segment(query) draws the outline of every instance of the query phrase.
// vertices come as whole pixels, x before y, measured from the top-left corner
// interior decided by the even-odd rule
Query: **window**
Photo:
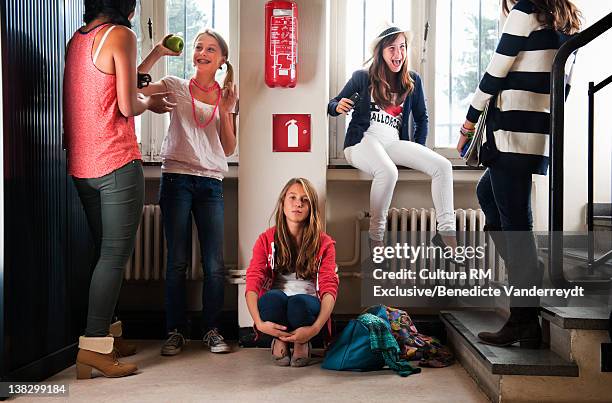
[[[219,32],[229,43],[230,32],[229,31],[229,2],[226,0],[166,0],[167,7],[166,11],[168,32],[176,33],[185,39],[186,48],[190,50],[196,34],[206,27],[212,28]],[[186,78],[192,77],[194,71],[194,67],[192,63],[190,51],[185,51],[180,58],[167,58],[168,70],[168,74]]]
[[[364,67],[363,63],[370,58],[369,43],[377,35],[381,25],[385,20],[402,27],[409,28],[411,17],[411,2],[404,0],[341,0],[332,3],[332,17],[333,21],[331,25],[331,42],[336,44],[331,57],[331,79],[330,98],[339,93],[354,71]],[[330,118],[330,163],[346,163],[343,152],[343,146],[346,129],[350,120],[350,112],[349,115]]]
[[[435,148],[454,148],[458,140],[458,132],[464,121],[473,95],[495,50],[498,37],[499,0],[437,0],[435,12],[436,21],[435,62]]]
[[[237,47],[233,47],[231,43],[238,43],[238,0],[140,0],[133,23],[138,39],[138,53],[139,61],[168,33],[172,33],[182,36],[185,42],[185,47],[181,57],[167,57],[158,62],[151,72],[153,79],[157,80],[167,75],[173,75],[187,79],[193,75],[194,69],[191,58],[193,41],[197,33],[206,28],[212,28],[219,32],[226,40],[230,49],[229,59],[236,69],[239,51]],[[157,115],[147,111],[141,117],[137,125],[137,136],[141,145],[142,157],[147,161],[160,161],[160,153],[161,145],[169,124],[169,114]],[[222,80],[225,74],[225,67],[218,74],[217,79]],[[152,25],[152,39],[149,35],[149,19]],[[228,161],[237,162],[237,152]]]
[[[427,145],[448,158],[457,158],[455,148],[460,126],[463,122],[473,95],[494,51],[498,38],[499,0],[339,0],[332,3],[331,44],[330,97],[336,96],[354,71],[363,67],[363,62],[369,58],[369,44],[382,21],[387,20],[398,26],[412,31],[413,39],[408,55],[409,67],[421,74],[428,103],[430,122]],[[330,164],[346,164],[343,152],[343,145],[346,129],[350,120],[350,116],[330,118]],[[424,41],[427,22],[429,26],[427,42]]]

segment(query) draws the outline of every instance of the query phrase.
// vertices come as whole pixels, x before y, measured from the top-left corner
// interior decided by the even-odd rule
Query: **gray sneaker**
[[[204,335],[203,341],[205,345],[209,348],[211,352],[216,353],[227,353],[231,351],[230,347],[224,340],[223,336],[220,335],[217,329],[212,329]]]
[[[161,356],[173,356],[179,354],[182,350],[182,349],[186,342],[184,336],[176,329],[168,333],[168,339],[164,343],[161,349]]]

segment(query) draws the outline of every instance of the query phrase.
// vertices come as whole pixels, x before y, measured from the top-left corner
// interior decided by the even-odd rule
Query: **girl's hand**
[[[297,329],[292,332],[289,336],[285,337],[279,337],[280,340],[284,342],[290,342],[304,344],[308,342],[315,336],[319,333],[320,330],[313,326],[305,326]]]
[[[166,113],[171,111],[177,104],[172,102],[168,99],[173,95],[167,91],[162,93],[156,93],[151,95],[146,99],[147,109],[155,113],[160,114]]]
[[[457,149],[458,152],[460,156],[462,156],[461,155],[463,148],[468,141],[469,141],[467,137],[463,135],[460,134],[456,149]]]
[[[258,330],[273,337],[275,337],[280,339],[284,338],[292,335],[286,331],[286,326],[281,325],[268,321],[264,321],[266,322],[261,322],[255,325]]]
[[[459,154],[460,155],[466,143],[469,141],[468,138],[460,133],[459,139],[456,148]],[[466,120],[463,125],[466,129],[474,130],[475,128],[475,124],[467,120]]]
[[[155,49],[158,51],[161,56],[179,56],[183,53],[181,52],[176,52],[164,46],[163,44],[166,39],[167,38],[173,35],[174,34],[168,34],[160,41],[155,45]]]
[[[339,102],[336,108],[336,112],[340,113],[341,114],[347,114],[354,106],[354,105],[353,101],[348,98],[342,98]]]
[[[237,99],[237,89],[236,84],[231,84],[230,88],[226,88],[222,89],[222,95],[221,99],[219,103],[219,110],[221,114],[233,112]]]

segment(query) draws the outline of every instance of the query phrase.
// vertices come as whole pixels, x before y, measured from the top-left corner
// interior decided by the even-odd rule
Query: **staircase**
[[[562,288],[580,286],[592,292],[591,297],[580,300],[580,307],[557,306],[570,304],[576,301],[558,300],[542,304],[540,315],[544,342],[541,349],[522,349],[517,346],[497,347],[486,345],[479,341],[477,334],[482,331],[496,331],[504,324],[507,314],[500,310],[442,311],[440,316],[446,328],[448,342],[455,352],[458,359],[492,402],[572,402],[612,402],[612,316],[610,312],[612,301],[612,205],[594,203],[593,194],[593,138],[594,95],[612,82],[612,75],[598,84],[591,82],[589,86],[589,103],[587,224],[588,234],[582,240],[563,235],[564,137],[565,63],[571,54],[612,28],[612,13],[566,42],[558,51],[553,66],[551,84],[551,120],[549,233],[545,238],[541,256],[547,261],[547,281],[551,283],[548,287]]]
[[[545,347],[538,350],[521,349],[517,347],[496,347],[483,344],[478,341],[477,335],[480,331],[500,329],[504,322],[503,316],[493,311],[443,311],[440,315],[446,327],[448,342],[455,352],[458,359],[492,402],[572,402],[612,402],[612,372],[601,372],[600,344],[609,342],[608,327],[608,309],[603,307],[587,308],[561,308],[545,307],[541,313]]]

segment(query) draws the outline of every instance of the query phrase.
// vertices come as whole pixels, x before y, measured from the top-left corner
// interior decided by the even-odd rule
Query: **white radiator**
[[[458,245],[476,247],[485,246],[485,259],[466,259],[465,266],[456,266],[449,262],[432,256],[427,259],[419,259],[413,263],[405,259],[391,261],[391,269],[416,271],[426,269],[432,271],[437,268],[454,271],[467,271],[471,269],[493,269],[494,281],[504,279],[503,266],[493,244],[484,232],[485,218],[483,211],[479,209],[455,209],[456,227],[458,234]],[[431,208],[391,208],[388,213],[387,224],[387,245],[404,244],[411,246],[430,245],[430,239],[436,232],[435,210]],[[447,283],[454,285],[456,280],[429,280],[430,285]],[[483,285],[487,284],[488,280],[479,280],[479,284]],[[457,280],[460,285],[464,281]],[[427,284],[422,280],[420,284]]]
[[[143,211],[139,227],[136,236],[134,252],[126,264],[124,276],[125,280],[132,281],[153,281],[165,279],[167,252],[165,237],[164,238],[161,210],[159,205],[145,205]],[[187,279],[194,280],[201,280],[203,277],[203,272],[201,264],[200,248],[195,224],[192,219],[191,256],[191,261],[187,271]]]

